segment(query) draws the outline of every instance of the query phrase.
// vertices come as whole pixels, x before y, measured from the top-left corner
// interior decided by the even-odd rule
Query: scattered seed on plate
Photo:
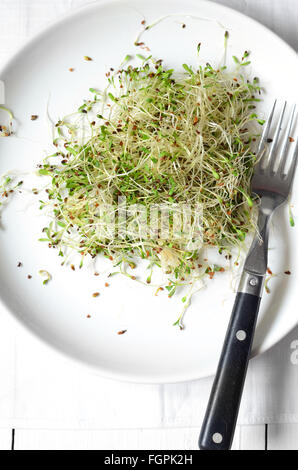
[[[74,272],[75,271],[75,267],[72,263],[71,268]]]
[[[94,293],[93,296],[95,298],[99,297],[100,294],[97,292],[98,293]]]
[[[85,56],[84,59],[86,61],[93,61],[93,59],[91,57],[87,56]]]
[[[74,72],[75,69],[73,68],[69,68],[69,72]]]
[[[98,274],[100,273],[96,272],[95,271],[94,276],[98,277],[100,275]]]
[[[27,277],[29,280],[32,279],[32,275],[28,275]]]
[[[43,285],[47,285],[52,279],[52,277],[50,273],[48,271],[44,270],[40,270],[38,273],[40,276],[44,278],[43,283]]]
[[[267,271],[268,274],[271,275],[273,274],[270,268],[268,268]]]
[[[186,28],[186,24],[182,24],[182,28],[185,29]]]
[[[119,331],[118,334],[119,335],[123,335],[128,331],[126,330],[121,330],[123,331]]]
[[[38,119],[38,115],[32,115],[31,117],[31,121],[36,121]]]
[[[87,315],[87,318],[90,319],[91,317],[91,315]]]
[[[267,294],[270,294],[271,293],[271,289],[269,287],[269,285],[268,285],[271,280],[275,277],[277,277],[273,274],[269,274],[269,275],[265,281],[265,290]]]
[[[109,287],[110,286],[109,283],[105,283],[105,287]]]
[[[287,275],[291,275],[291,271],[285,271],[286,276]]]
[[[164,288],[163,287],[159,287],[156,292],[155,295],[156,296],[158,296],[159,292],[165,291],[164,290]]]
[[[291,137],[289,137],[289,139],[290,143],[296,142],[295,141],[295,139]]]
[[[22,263],[20,261],[17,266],[18,268],[22,267]]]

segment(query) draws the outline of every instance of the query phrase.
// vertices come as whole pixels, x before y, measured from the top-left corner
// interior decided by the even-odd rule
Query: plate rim
[[[47,334],[28,322],[20,315],[15,312],[6,304],[5,300],[0,297],[0,305],[5,311],[9,313],[9,317],[17,326],[19,325],[32,337],[49,350],[68,361],[92,372],[99,376],[116,381],[145,384],[176,384],[184,382],[190,382],[211,377],[216,373],[213,369],[200,375],[200,373],[191,375],[189,374],[184,375],[183,371],[179,373],[170,373],[162,378],[156,376],[140,374],[123,371],[112,371],[101,366],[93,365],[71,354],[53,340],[48,338]],[[40,39],[49,34],[65,22],[67,22],[81,14],[82,11],[95,10],[100,7],[120,3],[121,0],[97,0],[87,5],[81,5],[65,13],[58,18],[48,22],[39,31],[28,38],[22,45],[17,47],[3,63],[0,68],[0,80],[3,73],[17,61],[19,56],[26,52],[33,45]],[[214,2],[212,2],[213,6],[225,12],[230,11],[233,15],[238,17],[247,22],[260,28],[277,41],[292,55],[297,58],[298,54],[295,49],[276,33],[258,21],[243,13],[231,7]],[[289,326],[278,340],[274,339],[265,347],[260,346],[257,350],[253,352],[252,359],[260,356],[269,351],[276,345],[290,334],[292,330],[298,326],[298,318],[296,324]],[[211,2],[207,0],[197,0],[197,4],[207,5],[210,6]]]

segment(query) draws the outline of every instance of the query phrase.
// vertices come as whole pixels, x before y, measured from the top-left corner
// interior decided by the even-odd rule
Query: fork
[[[269,224],[275,210],[287,201],[290,193],[296,169],[298,154],[298,143],[296,144],[294,154],[289,169],[286,170],[292,131],[296,116],[296,105],[292,110],[283,144],[281,137],[287,103],[283,106],[272,141],[268,138],[271,130],[277,102],[276,100],[264,129],[257,153],[258,160],[252,181],[252,193],[256,194],[260,199],[258,223],[258,229],[245,263],[234,306],[208,405],[199,440],[199,447],[203,450],[231,450],[243,390],[249,362],[258,315],[267,270],[268,256]],[[281,142],[281,152],[277,151]],[[269,142],[272,146],[267,151]]]

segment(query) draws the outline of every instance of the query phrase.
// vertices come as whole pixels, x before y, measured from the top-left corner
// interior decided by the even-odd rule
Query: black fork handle
[[[245,293],[238,293],[236,299],[229,327],[226,336],[218,368],[212,390],[201,432],[199,442],[199,446],[201,450],[230,450],[232,445],[236,425],[250,356],[255,332],[261,298],[257,296]]]

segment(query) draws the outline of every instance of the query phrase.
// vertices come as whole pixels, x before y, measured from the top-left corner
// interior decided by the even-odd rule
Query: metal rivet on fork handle
[[[237,337],[238,341],[245,341],[245,340],[247,336],[246,332],[242,330],[239,330],[236,334],[236,339]]]
[[[254,287],[258,285],[258,279],[254,277],[252,278],[251,278],[249,282],[252,287]]]
[[[215,433],[212,437],[213,442],[216,444],[221,444],[223,441],[223,436],[219,433]]]

